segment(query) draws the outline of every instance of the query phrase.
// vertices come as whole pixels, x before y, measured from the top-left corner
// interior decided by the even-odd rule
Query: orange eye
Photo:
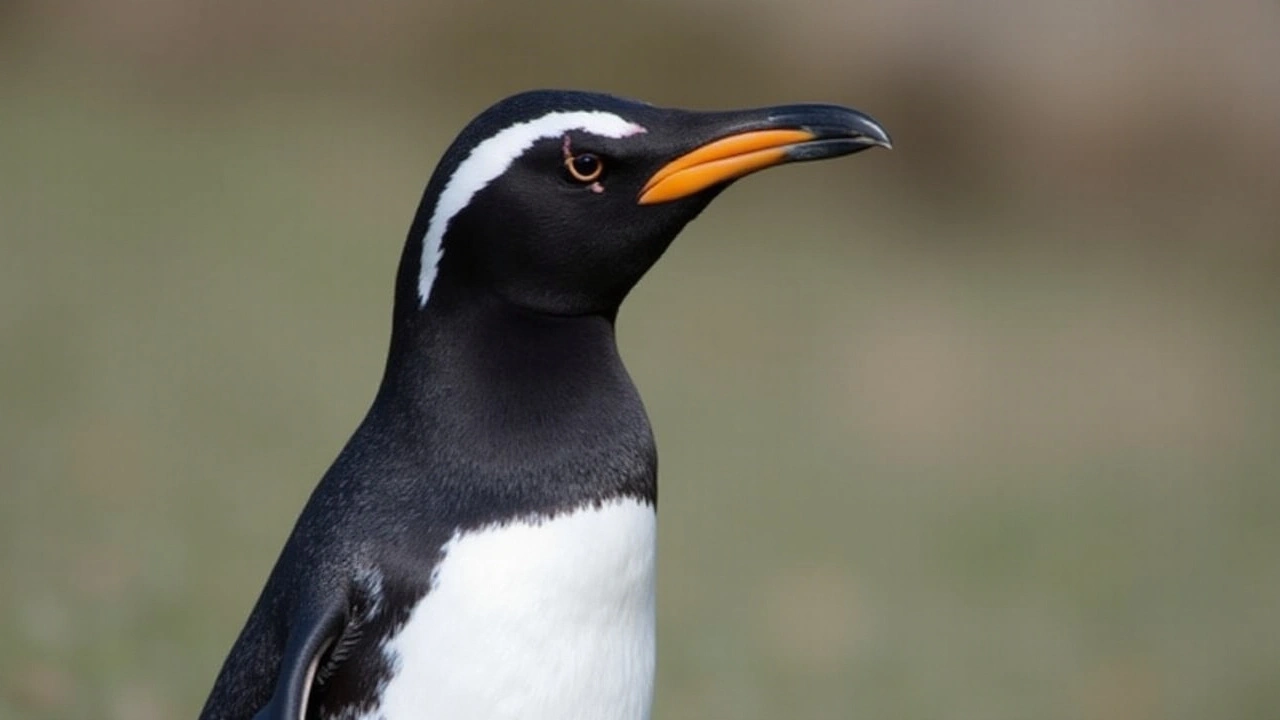
[[[597,155],[590,153],[584,153],[565,158],[565,167],[574,180],[584,183],[590,183],[599,179],[603,171],[603,163]]]

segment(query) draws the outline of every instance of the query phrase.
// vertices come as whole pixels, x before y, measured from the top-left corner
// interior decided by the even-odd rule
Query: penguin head
[[[808,104],[722,112],[703,112],[657,107],[604,94],[543,90],[523,93],[501,101],[475,118],[449,147],[428,183],[408,238],[397,289],[397,305],[422,310],[459,301],[475,291],[491,293],[527,310],[558,315],[611,314],[677,235],[729,183],[752,172],[784,163],[836,157],[876,146],[890,147],[889,135],[874,120],[859,112],[838,106]]]

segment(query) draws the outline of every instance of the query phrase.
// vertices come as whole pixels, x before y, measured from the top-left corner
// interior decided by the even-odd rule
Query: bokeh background
[[[622,350],[648,404],[662,456],[658,718],[1274,719],[1280,706],[1280,4],[1247,0],[1015,2],[681,0],[638,3],[449,1],[5,0],[0,18],[0,718],[156,720],[194,716],[306,496],[370,402],[384,358],[394,269],[409,218],[436,159],[462,123],[498,97],[533,86],[587,87],[690,108],[721,108],[806,100],[843,102],[872,113],[894,133],[896,150],[772,171],[742,182],[692,225],[632,297],[619,320]]]

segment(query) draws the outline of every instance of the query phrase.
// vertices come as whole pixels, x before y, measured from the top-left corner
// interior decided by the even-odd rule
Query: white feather
[[[405,626],[383,648],[394,673],[375,707],[363,718],[393,720],[646,720],[651,710],[654,664],[654,576],[656,517],[651,505],[627,498],[533,523],[512,523],[454,536],[434,574],[432,588],[412,611]]]
[[[418,289],[421,305],[426,305],[442,254],[442,242],[449,223],[455,215],[467,206],[473,196],[506,171],[514,161],[540,139],[558,137],[572,130],[579,130],[604,137],[619,138],[647,131],[642,127],[614,114],[601,111],[567,111],[552,113],[510,126],[479,143],[459,165],[447,182],[438,199],[423,239]]]

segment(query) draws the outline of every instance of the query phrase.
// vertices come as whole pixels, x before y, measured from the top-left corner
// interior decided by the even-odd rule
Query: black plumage
[[[889,142],[880,126],[859,113],[835,106],[806,105],[717,113],[671,110],[592,93],[538,91],[509,98],[485,111],[461,133],[441,159],[417,210],[397,272],[391,341],[383,379],[368,414],[313,492],[214,686],[201,716],[205,720],[348,718],[373,709],[394,671],[381,649],[427,592],[447,542],[458,533],[514,519],[533,521],[621,497],[656,504],[656,450],[645,410],[616,350],[614,320],[621,301],[680,231],[727,183],[759,167],[744,166],[704,186],[683,177],[653,200],[649,189],[672,162],[719,140],[781,130],[809,137],[749,150],[772,154],[766,165],[840,155]],[[510,164],[484,183],[472,159],[484,143],[514,126],[568,113],[607,113],[644,129],[619,138],[593,133],[589,125],[535,138],[527,147],[496,145],[485,152],[510,152]],[[437,271],[424,273],[424,245],[443,195],[466,180],[478,187],[445,222]],[[588,183],[579,176],[602,172]]]

